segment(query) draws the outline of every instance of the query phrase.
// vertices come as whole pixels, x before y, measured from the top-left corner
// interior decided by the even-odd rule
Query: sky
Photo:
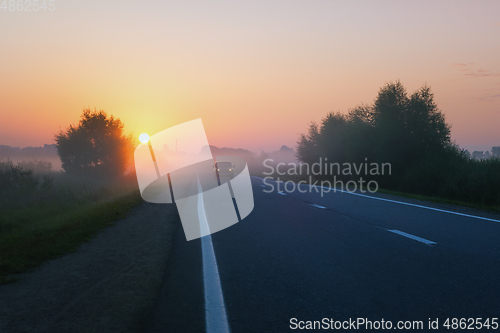
[[[471,150],[488,150],[500,143],[500,1],[335,1],[331,0],[175,1],[140,1],[52,0],[55,10],[22,11],[0,8],[0,144],[23,147],[53,143],[54,134],[77,122],[85,107],[102,109],[124,121],[126,133],[132,132],[136,138],[143,132],[151,134],[190,120],[202,118],[210,144],[221,147],[245,148],[256,152],[278,150],[282,145],[295,146],[299,133],[306,132],[311,121],[320,121],[330,111],[346,112],[359,104],[371,104],[383,84],[400,79],[410,93],[425,84],[432,88],[439,107],[452,127],[452,139],[462,147]]]

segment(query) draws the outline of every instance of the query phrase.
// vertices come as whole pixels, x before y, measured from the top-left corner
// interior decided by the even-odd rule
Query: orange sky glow
[[[308,122],[321,120],[330,110],[343,112],[362,103],[371,104],[382,84],[400,79],[410,93],[426,83],[432,88],[439,106],[452,126],[452,138],[462,147],[471,150],[487,150],[500,145],[500,18],[500,1],[482,1],[355,2],[347,1],[254,1],[242,3],[233,1],[66,1],[55,0],[55,11],[21,12],[0,9],[0,145],[37,146],[53,142],[54,134],[79,120],[82,109],[88,107],[102,109],[124,121],[127,132],[152,134],[185,121],[202,118],[210,144],[221,147],[245,148],[255,152],[277,150],[282,145],[294,146],[299,133],[307,131]]]

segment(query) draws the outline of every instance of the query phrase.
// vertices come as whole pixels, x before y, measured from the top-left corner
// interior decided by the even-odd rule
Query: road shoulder
[[[174,233],[180,223],[176,208],[172,205],[159,205],[144,203],[131,210],[128,217],[103,230],[95,237],[81,246],[73,253],[47,262],[33,271],[17,275],[18,282],[0,286],[0,332],[98,332],[102,331],[129,332],[141,330],[147,313],[155,303],[165,271]]]

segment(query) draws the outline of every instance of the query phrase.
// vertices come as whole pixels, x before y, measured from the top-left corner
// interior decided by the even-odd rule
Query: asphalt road
[[[280,194],[276,192],[268,193],[269,187],[262,187],[262,180],[252,177],[255,207],[250,216],[233,226],[212,235],[212,239],[228,321],[231,332],[291,332],[291,317],[301,321],[320,321],[324,318],[342,321],[359,318],[366,318],[373,321],[389,320],[395,325],[400,321],[422,321],[427,333],[429,320],[439,319],[439,331],[448,331],[442,325],[447,318],[491,318],[500,318],[500,223],[343,193],[328,193],[321,197],[317,192]],[[205,332],[205,310],[201,240],[185,241],[182,228],[178,228],[173,245],[170,261],[156,309],[151,318],[150,332]],[[425,240],[437,243],[432,245],[426,244]],[[402,197],[394,199],[409,202]],[[458,211],[474,214],[462,209]]]

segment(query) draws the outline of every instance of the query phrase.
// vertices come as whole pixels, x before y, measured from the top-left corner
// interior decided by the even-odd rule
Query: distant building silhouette
[[[500,158],[500,146],[495,146],[497,147],[492,147],[491,152],[491,154],[489,151],[483,152],[485,151],[474,151],[471,156],[473,159],[480,160],[485,160],[493,158]]]
[[[483,159],[484,153],[483,151],[473,151],[472,156],[470,156],[474,159],[479,160]]]
[[[500,146],[494,146],[493,148],[492,146],[491,153],[493,158],[500,158]]]

